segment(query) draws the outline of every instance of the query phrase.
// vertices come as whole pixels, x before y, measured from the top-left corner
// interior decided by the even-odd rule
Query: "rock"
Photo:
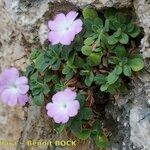
[[[140,25],[143,27],[144,31],[145,32],[144,37],[141,41],[141,52],[142,52],[144,57],[147,58],[149,58],[150,56],[150,22],[149,24],[150,20],[150,4],[149,4],[147,0],[147,2],[143,0],[134,0],[134,3],[133,3],[135,10],[136,13],[138,18],[139,18]]]
[[[111,150],[149,150],[150,146],[149,140],[150,136],[149,132],[150,128],[150,108],[150,61],[149,63],[150,51],[150,4],[144,0],[102,0],[67,0],[80,8],[90,5],[102,10],[107,7],[114,7],[118,9],[120,8],[133,7],[132,12],[135,13],[138,18],[138,22],[144,31],[144,36],[142,40],[139,49],[144,57],[145,59],[145,68],[137,77],[133,79],[131,92],[125,96],[121,97],[118,101],[109,103],[105,109],[107,118],[106,123],[111,133],[110,139],[111,143]],[[0,66],[1,70],[7,67],[16,66],[24,71],[28,64],[28,57],[31,51],[42,46],[47,40],[47,34],[48,30],[47,25],[47,21],[53,16],[54,10],[58,12],[62,12],[68,8],[68,10],[72,10],[77,9],[72,4],[68,4],[63,0],[59,0],[59,2],[64,2],[64,6],[60,3],[59,9],[53,7],[53,2],[58,2],[58,0],[8,0],[0,0],[0,20],[1,18],[0,27],[0,62],[2,62]],[[13,108],[8,107],[0,103],[0,139],[7,139],[19,141],[16,149],[21,150],[27,150],[31,149],[26,143],[27,140],[32,140],[47,139],[52,140],[67,138],[65,132],[62,136],[58,136],[52,129],[53,124],[47,116],[44,108],[40,108],[30,102],[29,106],[24,108],[17,107]],[[86,150],[87,149],[96,150],[95,145],[91,139],[88,142],[82,142],[78,141],[78,147],[72,147],[71,150],[80,149]],[[60,148],[51,147],[50,149],[55,149],[59,150]],[[63,148],[67,150],[71,148]],[[21,144],[22,141],[25,144]],[[36,149],[38,148],[31,148]]]
[[[99,9],[106,7],[114,7],[119,8],[126,7],[130,7],[132,3],[131,4],[131,0],[123,0],[125,1],[119,0],[66,0],[69,2],[73,3],[75,5],[80,7],[81,8],[82,8],[88,5],[92,5]],[[63,2],[63,0],[50,0],[50,2],[57,2],[55,1],[59,2]]]
[[[135,145],[140,148],[145,150],[149,150],[150,146],[150,143],[146,140],[150,138],[150,134],[148,134],[150,130],[150,111],[149,107],[133,106],[130,113],[130,124],[131,130],[130,134],[130,139],[134,144]]]
[[[43,23],[43,24],[40,25],[39,32],[40,43],[43,44],[44,44],[44,43],[47,39],[48,38],[48,34],[47,34],[49,30],[47,25]]]

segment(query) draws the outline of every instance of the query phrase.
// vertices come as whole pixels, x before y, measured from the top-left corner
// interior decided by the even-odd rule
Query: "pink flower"
[[[74,39],[76,34],[77,34],[82,30],[82,26],[83,24],[81,20],[82,19],[79,19],[75,20],[78,15],[78,13],[74,11],[69,12],[65,17],[65,14],[61,13],[56,16],[54,20],[55,21],[50,21],[49,20],[48,25],[51,31],[50,32],[48,36],[49,41],[54,45],[60,43],[63,45],[70,45],[71,43]]]
[[[17,69],[15,68],[11,68],[9,69],[5,69],[0,75],[0,98],[2,101],[10,106],[14,106],[18,104],[22,106],[28,101],[28,97],[27,93],[29,89],[28,82],[28,80],[25,76],[19,77],[19,73]]]
[[[52,96],[52,102],[48,103],[46,107],[48,116],[52,117],[56,123],[64,123],[68,122],[69,118],[69,117],[73,117],[77,115],[79,108],[80,110],[80,105],[78,100],[75,100],[76,96],[76,92],[73,91],[69,88],[68,88],[63,91],[61,91]]]

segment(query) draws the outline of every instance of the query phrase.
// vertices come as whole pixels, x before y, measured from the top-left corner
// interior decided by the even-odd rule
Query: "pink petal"
[[[17,69],[15,68],[11,68],[9,69],[5,69],[0,76],[0,86],[7,86],[15,82],[15,80],[19,77],[19,73]]]
[[[72,24],[74,20],[75,20],[78,15],[78,13],[74,11],[70,11],[66,16],[67,22],[70,22],[68,23]]]
[[[28,95],[26,94],[24,95],[22,94],[18,96],[18,103],[22,106],[23,106],[27,103],[25,102],[28,102]]]
[[[16,81],[17,86],[18,85],[23,84],[27,84],[28,82],[28,81],[27,77],[21,76],[23,77],[19,77]]]
[[[58,44],[60,41],[60,37],[61,39],[59,32],[57,32],[51,31],[50,33],[49,31],[48,39],[52,44],[53,45]]]
[[[4,86],[0,84],[0,95],[2,93],[5,88]]]
[[[63,91],[59,91],[61,92],[58,92],[52,96],[52,100],[53,102],[57,102],[61,101],[64,97],[64,95]]]
[[[54,31],[58,29],[58,24],[54,21],[48,21],[48,26],[50,30],[54,30]]]
[[[81,33],[83,23],[81,19],[78,19],[74,21],[72,25],[71,30],[75,30],[74,31],[77,35],[80,31]]]
[[[66,23],[64,22],[62,22],[60,23],[56,21],[49,21],[48,24],[49,29],[53,31],[58,32],[62,31],[63,29],[62,23]]]
[[[62,108],[62,106],[58,103],[48,103],[46,106],[47,111],[48,109],[47,114],[48,116],[53,118],[56,123],[62,123],[60,122],[64,123],[68,121],[69,120],[69,116],[67,114],[67,109]]]
[[[67,99],[71,101],[75,99],[77,95],[76,92],[73,91],[69,88],[68,88],[64,90],[64,95],[65,99]]]
[[[54,118],[53,118],[56,123],[64,123],[68,122],[69,118],[69,116],[67,116],[65,111],[63,112],[64,111],[60,111],[62,112],[54,116]]]
[[[64,32],[64,35],[63,33],[61,40],[60,38],[60,43],[63,45],[70,45],[73,40],[75,37],[75,32],[70,30],[71,31],[67,30],[69,31]]]
[[[60,110],[59,109],[59,105],[55,103],[48,103],[46,107],[46,108],[48,111],[47,112],[48,116],[52,117],[56,116],[59,112]]]
[[[46,107],[47,110],[52,109],[50,108],[54,106],[50,106],[54,103],[48,103],[46,106]]]
[[[57,32],[51,31],[48,36],[49,41],[53,43],[51,44],[54,45],[60,43],[64,45],[70,45],[71,44],[71,40],[72,42],[75,36],[75,32],[71,30],[70,31],[68,30],[69,31],[65,31]]]
[[[78,112],[79,108],[80,110],[80,105],[78,100],[76,100],[72,101],[71,103],[69,103],[67,108],[68,110],[68,116],[71,117],[76,116]]]
[[[63,91],[57,92],[54,96],[53,94],[52,101],[55,102],[59,103],[64,102],[71,101],[75,99],[76,97],[76,92],[73,91],[69,88],[68,88]]]
[[[56,31],[62,31],[63,29],[63,24],[67,23],[66,22],[66,18],[64,14],[62,13],[60,14],[59,14],[55,17],[54,21],[50,21],[48,22],[48,26],[50,29],[51,30],[58,32]]]
[[[17,86],[18,89],[20,94],[26,94],[29,90],[29,86],[27,85],[21,85]]]
[[[15,90],[7,89],[6,91],[5,89],[1,95],[1,98],[3,102],[11,106],[15,106],[17,103],[17,96],[16,92],[13,91]]]
[[[10,72],[9,76],[11,76],[13,78],[18,78],[19,76],[19,71],[15,68],[11,68],[9,74]]]
[[[66,16],[62,13],[58,14],[57,14],[54,21],[58,22],[56,23],[61,23],[66,21]]]

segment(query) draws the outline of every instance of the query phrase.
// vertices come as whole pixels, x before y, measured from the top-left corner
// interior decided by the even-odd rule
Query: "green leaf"
[[[95,37],[94,39],[94,37],[91,37],[87,38],[84,42],[85,45],[89,46],[93,44],[94,42]]]
[[[125,24],[126,22],[126,18],[124,14],[120,12],[117,12],[115,16],[120,23]]]
[[[42,106],[44,103],[44,95],[42,93],[38,95],[33,98],[34,103],[39,106]]]
[[[93,24],[92,28],[95,33],[100,33],[98,31],[102,29],[103,25],[103,21],[98,17],[93,20]]]
[[[105,32],[109,32],[109,20],[107,19],[105,20],[105,24],[104,28]]]
[[[83,107],[85,108],[81,109],[80,114],[81,118],[85,120],[89,120],[92,116],[92,114],[93,114],[91,109],[87,107]]]
[[[73,119],[70,126],[69,127],[72,133],[78,138],[82,140],[85,140],[89,138],[91,133],[91,131],[86,129],[82,129],[82,123],[80,118],[78,117],[77,117],[73,118]]]
[[[122,72],[122,67],[118,65],[117,65],[114,70],[114,71],[116,75],[120,75]]]
[[[76,132],[72,131],[74,135],[78,138],[82,140],[86,140],[90,137],[91,131],[86,129],[82,129],[84,130],[77,132],[79,131],[74,131]]]
[[[121,38],[119,38],[119,42],[123,44],[127,44],[129,40],[129,36],[127,34],[123,33],[121,34]]]
[[[74,62],[73,62],[75,66],[79,67],[77,68],[82,68],[83,64],[84,66],[84,61],[81,57],[77,56],[75,56]]]
[[[120,60],[121,61],[118,57],[112,56],[110,56],[109,60],[108,60],[110,64],[119,64]]]
[[[64,65],[64,67],[62,71],[62,75],[63,73],[64,75],[69,73],[70,71],[70,67],[68,65]]]
[[[92,136],[103,134],[103,131],[101,126],[100,121],[96,120],[98,121],[95,121],[92,127],[92,131],[91,136],[94,137]]]
[[[121,28],[120,28],[112,35],[115,35],[113,36],[117,38],[120,37],[121,33]]]
[[[90,87],[94,79],[94,75],[93,72],[89,72],[91,73],[88,75],[86,75],[85,82],[86,86]]]
[[[64,67],[62,71],[62,74],[66,75],[66,79],[69,80],[73,77],[74,73],[72,69],[67,65],[64,65]]]
[[[105,83],[107,84],[103,84],[100,89],[102,92],[107,90],[109,86],[109,84]]]
[[[73,57],[73,58],[68,60],[67,63],[68,66],[72,69],[76,69],[77,67],[76,65],[75,67],[74,60],[75,57]]]
[[[106,9],[104,13],[105,18],[110,18],[111,16],[115,16],[116,12],[117,12],[115,8],[109,8],[111,9]]]
[[[65,89],[65,85],[61,82],[54,85],[54,91],[56,92],[61,91]]]
[[[32,91],[32,95],[35,96],[36,96],[43,92],[43,86],[39,85],[35,85],[32,87],[31,85],[30,88]]]
[[[62,50],[62,46],[60,45],[53,45],[52,47],[52,44],[50,48],[51,50],[54,54],[55,57],[58,57],[60,54]]]
[[[92,36],[90,35],[93,34],[92,28],[93,20],[94,19],[89,18],[88,19],[84,19],[84,22],[85,28],[87,32],[86,34],[88,35],[86,37]]]
[[[44,78],[44,82],[50,82],[52,79],[52,75],[49,69],[45,71]]]
[[[91,53],[88,58],[87,58],[91,65],[94,66],[99,65],[101,61],[102,53],[100,52],[98,53]]]
[[[92,49],[91,46],[83,46],[81,50],[84,55],[88,56],[92,53]]]
[[[41,71],[44,71],[49,65],[50,64],[45,62],[44,54],[43,53],[41,54],[36,58],[35,63],[35,68]]]
[[[65,125],[66,124],[59,124],[55,123],[54,126],[55,131],[56,130],[58,134],[62,133],[63,129],[64,131]]]
[[[79,99],[80,107],[81,109],[84,105],[86,101],[85,95],[84,94],[80,92],[80,94],[79,92],[76,98],[78,101]]]
[[[26,68],[25,76],[30,77],[30,75],[34,73],[35,69],[34,65],[32,64]]]
[[[33,80],[34,81],[38,79],[38,74],[39,76],[38,71],[37,71],[30,76],[31,82]]]
[[[50,89],[48,85],[46,84],[44,84],[44,94],[47,95],[50,91]]]
[[[70,80],[74,75],[74,73],[72,69],[70,69],[70,70],[66,75],[65,79],[68,80]]]
[[[52,82],[55,84],[59,84],[60,82],[60,80],[58,76],[57,75],[53,75],[52,78]]]
[[[46,59],[48,58],[45,58],[45,61],[49,63],[51,65],[53,65],[57,60],[57,58],[48,57],[50,58]]]
[[[86,8],[83,9],[82,14],[83,12],[83,16],[85,19],[89,18],[93,18],[91,19],[98,17],[97,11],[91,8],[86,7]]]
[[[132,38],[134,38],[138,36],[140,32],[140,29],[139,28],[135,26],[133,31],[129,34]]]
[[[129,23],[127,26],[127,30],[126,28],[127,33],[132,33],[134,29],[135,25],[133,23]]]
[[[128,63],[132,70],[134,71],[138,71],[144,68],[144,63],[142,59],[138,58],[132,58],[134,59],[130,59]]]
[[[107,80],[109,84],[113,84],[114,83],[118,80],[118,75],[117,75],[113,72],[112,72],[107,76]]]
[[[53,71],[54,70],[58,70],[59,69],[61,64],[61,60],[59,58],[52,66]]]
[[[125,65],[124,67],[123,65],[123,71],[124,75],[129,76],[130,77],[132,73],[131,69],[129,65]]]
[[[75,52],[71,52],[69,56],[68,61],[67,61],[70,67],[72,68],[73,63],[76,55]]]
[[[94,25],[92,25],[92,30],[96,33],[100,32],[99,31],[99,28],[101,27]]]
[[[108,147],[109,145],[109,143],[107,138],[104,134],[102,135],[96,135],[94,139],[94,140],[96,144],[99,148],[104,149]]]
[[[106,79],[105,75],[99,74],[95,76],[94,81],[95,81],[97,85],[105,84],[106,80]]]
[[[113,95],[117,92],[115,91],[118,90],[120,88],[121,84],[120,85],[120,80],[118,80],[113,84],[112,84],[108,87],[107,92],[111,94],[112,95]]]
[[[115,51],[117,57],[122,58],[127,57],[127,51],[124,46],[119,44],[119,45],[116,46]]]
[[[113,45],[118,43],[118,39],[113,35],[111,36],[109,36],[108,39],[108,44]]]
[[[122,24],[121,27],[122,32],[125,32],[126,30],[126,25],[124,24]]]
[[[117,22],[116,17],[114,20],[114,17],[112,21],[111,19],[114,29],[115,27],[115,31],[116,30],[121,27],[122,24],[118,21]]]
[[[30,60],[33,61],[41,54],[41,51],[37,50],[34,50],[30,55]]]
[[[103,27],[103,22],[101,18],[97,17],[98,18],[94,18],[93,22],[95,25],[101,27],[99,28]],[[92,17],[92,19],[93,19],[93,18]]]
[[[69,55],[71,51],[71,49],[68,45],[67,47],[63,47],[63,48],[61,52],[61,59],[64,60],[68,60]]]

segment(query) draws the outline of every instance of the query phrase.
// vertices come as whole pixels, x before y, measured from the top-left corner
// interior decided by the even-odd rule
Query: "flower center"
[[[62,107],[67,108],[67,105],[65,104],[62,105],[64,106]]]
[[[69,27],[67,25],[65,28],[65,31],[68,31],[69,29]]]
[[[70,23],[66,23],[64,26],[64,30],[67,31],[70,29],[71,24]]]
[[[18,89],[16,88],[18,87],[14,84],[12,84],[12,88]]]

